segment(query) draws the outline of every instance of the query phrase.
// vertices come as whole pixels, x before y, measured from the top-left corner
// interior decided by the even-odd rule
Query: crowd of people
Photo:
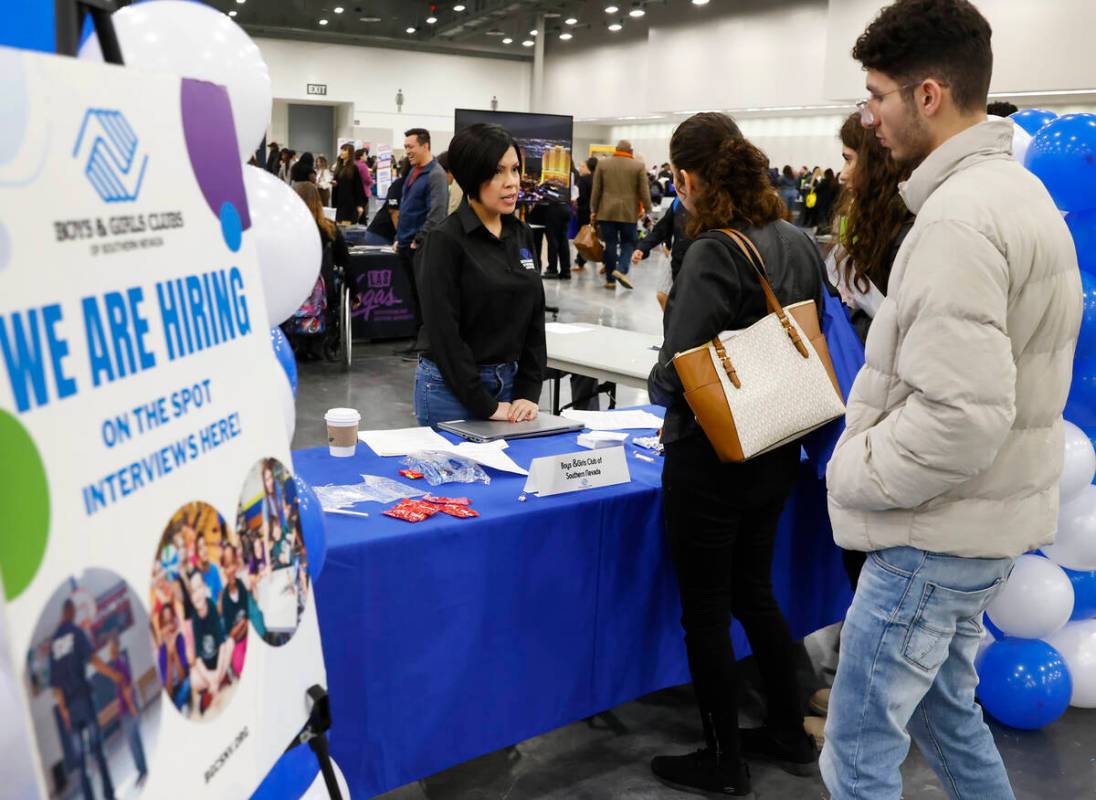
[[[909,739],[915,739],[951,796],[1012,798],[1008,777],[974,696],[981,615],[1021,554],[1053,539],[1063,409],[1080,314],[1076,259],[1066,227],[1044,187],[1011,157],[1012,122],[986,117],[992,63],[990,26],[969,0],[899,0],[883,10],[859,38],[852,54],[865,68],[868,96],[840,128],[843,170],[778,170],[725,113],[698,113],[677,126],[670,143],[670,162],[650,176],[624,140],[608,158],[579,165],[575,213],[601,230],[606,289],[631,288],[628,268],[665,242],[673,254],[664,300],[664,343],[648,383],[651,399],[665,407],[663,489],[666,528],[680,593],[685,640],[705,745],[691,755],[655,757],[653,774],[674,788],[736,796],[751,794],[749,760],[771,760],[796,776],[814,773],[821,741],[821,774],[833,798],[898,798]],[[831,521],[856,596],[844,624],[834,687],[812,697],[813,722],[801,705],[793,639],[769,584],[778,519],[799,474],[801,443],[797,438],[742,463],[723,463],[694,416],[673,363],[674,355],[756,323],[768,313],[765,296],[745,255],[723,229],[750,242],[782,306],[812,299],[821,314],[828,293],[845,301],[847,323],[867,344],[867,360],[847,400],[846,428],[826,468]],[[415,414],[423,425],[457,417],[518,421],[534,418],[547,365],[539,242],[518,215],[522,153],[508,130],[483,123],[456,133],[443,168],[433,167],[426,132],[410,130],[405,144],[413,168],[400,199],[396,243],[415,282],[423,326],[414,389]],[[732,616],[742,622],[760,667],[768,717],[760,729],[739,729],[735,656],[729,633]],[[637,232],[656,185],[676,198],[643,241]],[[544,276],[565,279],[572,269],[559,244]],[[836,244],[825,261],[812,232],[832,230]],[[449,214],[445,173],[462,189],[463,201]]]
[[[167,526],[152,570],[151,625],[162,686],[178,710],[192,720],[216,716],[227,704],[243,672],[247,648],[248,619],[251,614],[251,594],[255,583],[240,571],[243,555],[240,539],[228,531],[221,516],[208,504],[192,502],[178,511]]]

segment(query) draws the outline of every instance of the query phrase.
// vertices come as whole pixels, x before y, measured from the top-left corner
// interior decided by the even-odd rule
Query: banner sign
[[[0,128],[0,500],[0,573],[6,598],[7,633],[43,796],[245,798],[251,794],[307,719],[306,689],[326,681],[290,456],[278,398],[279,367],[273,356],[252,227],[227,92],[214,84],[0,47],[4,124]]]
[[[392,153],[391,146],[386,144],[378,144],[376,154],[376,176],[375,190],[378,198],[383,200],[387,198],[388,191],[393,181],[392,168]]]

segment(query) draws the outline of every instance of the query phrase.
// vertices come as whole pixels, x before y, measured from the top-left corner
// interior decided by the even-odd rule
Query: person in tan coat
[[[637,223],[644,212],[652,209],[652,202],[645,166],[642,161],[634,157],[631,142],[620,140],[612,157],[601,160],[594,174],[591,202],[591,222],[599,225],[599,233],[605,244],[606,289],[615,289],[617,281],[630,290],[633,286],[627,276],[633,252],[638,244]]]
[[[865,363],[850,392],[845,430],[826,471],[830,518],[838,545],[868,553],[841,636],[841,657],[829,704],[820,771],[833,800],[897,800],[902,794],[901,766],[913,737],[951,797],[1014,798],[1007,774],[975,698],[978,677],[974,663],[982,634],[982,614],[1005,582],[1018,555],[1053,541],[1058,513],[1065,405],[1082,311],[1078,261],[1067,227],[1043,184],[1012,157],[1012,122],[985,117],[992,67],[991,26],[969,0],[900,0],[882,11],[858,40],[852,54],[865,67],[868,98],[860,103],[862,120],[897,162],[921,162],[898,192],[917,219],[897,254],[885,298],[868,333]]]

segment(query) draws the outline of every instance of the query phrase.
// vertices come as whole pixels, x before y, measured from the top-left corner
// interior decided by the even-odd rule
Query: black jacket
[[[580,175],[577,180],[578,196],[576,203],[576,216],[579,227],[589,224],[593,177],[592,173],[586,175]]]
[[[689,219],[688,211],[681,205],[679,201],[675,201],[674,205],[664,214],[650,232],[640,242],[637,247],[643,254],[644,259],[648,258],[651,251],[661,243],[671,247],[671,279],[676,280],[684,260],[686,252],[693,240],[689,239],[685,232]]]
[[[664,343],[657,363],[650,373],[648,387],[652,402],[667,408],[662,438],[666,444],[692,436],[703,435],[684,397],[683,388],[672,363],[674,355],[707,342],[722,331],[746,328],[768,314],[764,295],[753,268],[724,234],[711,231],[694,240],[687,251],[681,270],[670,292],[664,317]],[[743,231],[760,251],[774,292],[783,306],[805,300],[814,300],[820,312],[823,306],[823,284],[824,266],[816,246],[808,235],[782,219],[759,229],[747,228]]]

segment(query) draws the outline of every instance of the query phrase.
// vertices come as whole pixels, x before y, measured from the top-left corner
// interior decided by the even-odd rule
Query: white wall
[[[990,92],[1026,92],[1056,90],[1096,89],[1096,58],[1092,57],[1092,33],[1096,28],[1096,2],[1088,0],[974,0],[993,29],[994,72]],[[883,5],[879,0],[830,0],[826,32],[825,76],[824,85],[827,98],[857,99],[864,94],[864,80],[860,65],[851,58],[850,51],[855,40]]]
[[[392,143],[401,146],[405,129],[422,126],[432,131],[435,152],[445,148],[452,133],[455,108],[489,108],[492,96],[498,96],[500,110],[528,111],[532,64],[502,59],[261,38],[255,39],[270,70],[274,97],[280,100],[314,102],[318,98],[306,95],[306,83],[327,84],[327,95],[322,99],[329,104],[350,103],[353,107],[354,127],[390,130]],[[287,137],[277,103],[269,136],[281,144]],[[395,95],[401,88],[405,98],[402,114],[396,112]],[[352,136],[352,129],[336,130],[336,136]]]

